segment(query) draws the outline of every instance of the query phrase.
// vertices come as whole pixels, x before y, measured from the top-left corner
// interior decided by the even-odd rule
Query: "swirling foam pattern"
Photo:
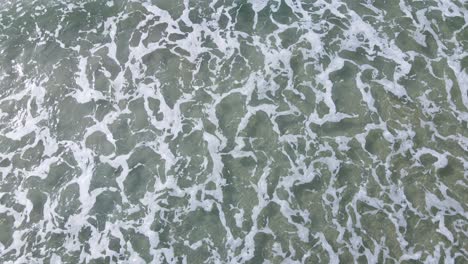
[[[13,0],[0,3],[0,263],[405,263],[468,263],[468,224],[468,5],[465,1],[447,0],[410,1],[298,0],[144,0],[77,1],[39,0],[29,1]]]

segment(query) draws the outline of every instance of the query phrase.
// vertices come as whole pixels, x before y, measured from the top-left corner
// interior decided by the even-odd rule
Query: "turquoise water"
[[[220,0],[216,1],[168,0],[151,1],[119,0],[101,1],[16,0],[0,2],[0,263],[468,263],[468,5],[462,1],[378,1]]]

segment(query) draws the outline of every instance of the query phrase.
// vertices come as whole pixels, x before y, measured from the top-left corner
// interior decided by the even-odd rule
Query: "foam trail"
[[[457,0],[409,2],[302,1],[298,0],[134,1],[27,1],[17,0],[0,2],[0,263],[385,263],[389,262],[458,263],[468,262],[467,239],[468,134],[467,5]]]

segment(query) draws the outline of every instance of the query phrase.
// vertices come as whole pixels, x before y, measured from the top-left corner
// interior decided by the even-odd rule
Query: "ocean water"
[[[107,1],[5,0],[0,1],[0,263],[468,263],[468,3],[456,0],[401,1],[305,0],[111,0]]]

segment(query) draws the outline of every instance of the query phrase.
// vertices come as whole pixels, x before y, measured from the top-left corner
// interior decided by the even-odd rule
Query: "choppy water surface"
[[[468,5],[462,1],[365,1],[233,0],[206,1],[172,0],[144,1],[1,1],[0,12],[0,263],[338,263],[466,263],[468,259],[468,72]]]

